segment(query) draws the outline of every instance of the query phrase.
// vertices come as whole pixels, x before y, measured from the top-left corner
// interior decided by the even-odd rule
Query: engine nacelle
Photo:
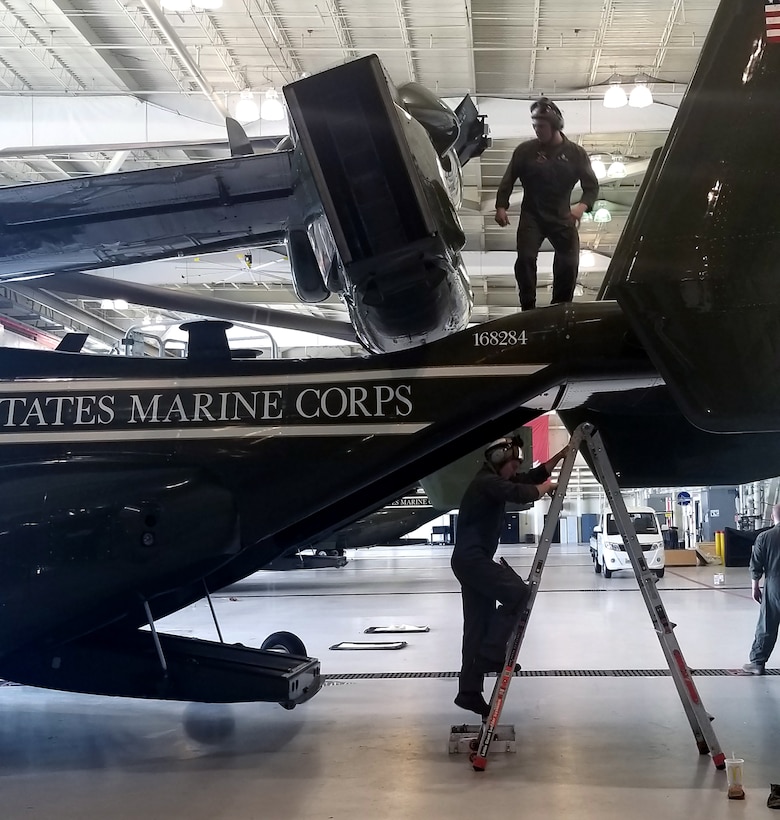
[[[460,253],[466,239],[456,211],[461,187],[458,155],[452,148],[459,134],[458,116],[426,90],[413,83],[400,92],[392,86],[375,54],[290,84],[284,88],[297,143],[309,169],[300,166],[301,182],[296,188],[309,237],[328,289],[343,297],[362,343],[372,351],[383,352],[433,340],[467,326],[473,299]],[[309,192],[316,190],[319,212]]]

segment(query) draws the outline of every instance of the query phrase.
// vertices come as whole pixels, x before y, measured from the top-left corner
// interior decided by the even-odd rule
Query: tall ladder
[[[485,771],[491,744],[496,734],[500,717],[541,579],[577,453],[582,446],[587,447],[598,479],[603,486],[649,613],[693,733],[700,754],[711,754],[716,769],[725,769],[725,758],[711,724],[711,719],[704,707],[673,631],[675,626],[669,619],[657,589],[655,575],[648,567],[600,435],[593,425],[586,423],[577,428],[571,438],[569,450],[564,460],[542,532],[532,568],[527,580],[530,590],[528,601],[511,636],[503,669],[496,681],[490,703],[490,713],[482,725],[470,758],[475,771]]]

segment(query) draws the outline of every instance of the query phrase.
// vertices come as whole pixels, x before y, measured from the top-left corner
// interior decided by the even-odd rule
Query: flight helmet
[[[562,113],[558,107],[553,101],[546,97],[541,97],[533,102],[530,108],[532,118],[544,119],[550,123],[553,128],[558,131],[562,131],[564,127],[564,119]]]
[[[510,460],[514,460],[523,461],[522,446],[522,440],[514,438],[501,438],[491,443],[485,451],[485,457],[489,464],[498,469]]]

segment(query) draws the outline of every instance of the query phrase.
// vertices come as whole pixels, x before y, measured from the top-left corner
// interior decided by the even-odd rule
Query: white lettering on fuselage
[[[411,391],[410,385],[400,385],[396,387],[385,385],[374,385],[373,394],[365,388],[352,386],[346,388],[332,387],[323,390],[319,388],[305,388],[298,396],[295,406],[297,413],[304,418],[311,419],[325,417],[332,419],[339,418],[380,418],[390,416],[406,417],[412,412]]]
[[[238,391],[117,392],[100,394],[46,395],[42,393],[0,397],[0,429],[56,427],[158,426],[205,425],[278,421],[295,423],[303,420],[335,421],[404,419],[413,412],[411,384],[373,384],[368,386],[320,386]]]

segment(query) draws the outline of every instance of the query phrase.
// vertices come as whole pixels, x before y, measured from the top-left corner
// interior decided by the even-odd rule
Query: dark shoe
[[[763,663],[754,662],[750,661],[752,662],[747,663],[742,666],[742,672],[753,675],[765,675],[765,667]]]
[[[481,655],[477,657],[475,664],[478,670],[482,674],[489,673],[491,672],[500,673],[504,671],[504,660],[492,659]],[[519,664],[515,664],[514,671],[515,674],[521,671],[521,667]]]
[[[484,718],[488,716],[490,712],[490,707],[481,694],[476,692],[460,692],[454,700],[455,705],[463,709],[474,712]]]
[[[774,809],[780,809],[780,784],[770,784],[770,794],[767,800],[767,807]]]

